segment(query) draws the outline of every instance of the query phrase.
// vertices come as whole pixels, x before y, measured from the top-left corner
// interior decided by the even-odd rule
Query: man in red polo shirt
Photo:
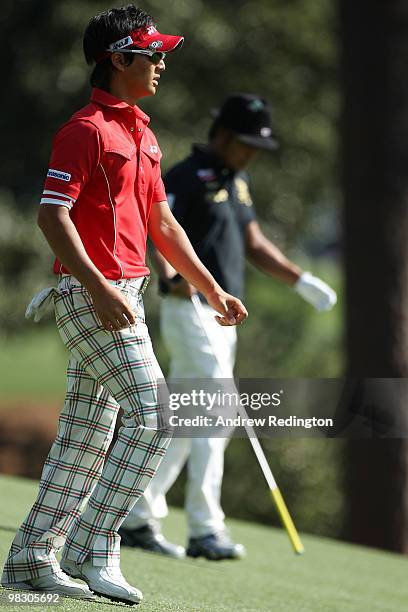
[[[158,399],[158,379],[162,377],[145,324],[142,299],[149,272],[145,262],[147,233],[164,257],[203,294],[218,314],[217,319],[222,326],[243,322],[247,314],[242,302],[223,291],[199,260],[185,234],[169,211],[160,172],[160,149],[148,125],[149,117],[135,104],[140,98],[155,94],[165,67],[164,56],[182,44],[183,37],[159,34],[151,17],[132,5],[102,13],[91,19],[84,36],[84,52],[88,63],[97,62],[90,80],[94,88],[90,104],[76,113],[56,134],[40,207],[39,224],[57,258],[53,269],[60,277],[58,288],[43,292],[33,302],[37,315],[46,296],[53,296],[58,330],[70,354],[66,401],[60,417],[57,436],[44,466],[38,498],[14,538],[1,580],[4,587],[55,592],[68,596],[93,599],[93,591],[114,600],[137,603],[143,598],[141,592],[127,583],[120,571],[120,551],[118,529],[156,471],[170,440]],[[109,458],[105,461],[119,406],[124,410],[123,424]],[[62,547],[62,562],[58,563],[55,554]],[[87,585],[72,581],[69,576],[83,579]]]

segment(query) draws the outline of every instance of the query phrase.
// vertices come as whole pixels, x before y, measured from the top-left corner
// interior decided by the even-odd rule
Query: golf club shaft
[[[287,532],[291,543],[295,552],[298,554],[304,553],[304,549],[298,533],[279,489],[273,475],[257,436],[252,426],[248,424],[248,416],[244,407],[239,402],[238,407],[238,411],[259,464],[267,483],[272,497],[283,525]],[[206,335],[214,357],[219,365],[221,372],[226,369],[220,358],[205,325],[205,320],[203,314],[203,308],[198,294],[194,294],[191,298],[194,307],[203,329]],[[233,377],[233,373],[228,371],[228,376]]]

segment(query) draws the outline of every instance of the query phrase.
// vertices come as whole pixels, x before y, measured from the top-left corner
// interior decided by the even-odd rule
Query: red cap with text
[[[97,62],[109,56],[108,54],[117,51],[133,47],[144,50],[159,51],[167,53],[175,50],[183,44],[184,40],[184,36],[161,34],[153,25],[149,27],[132,31],[128,36],[113,42],[109,45],[104,54],[97,58]]]

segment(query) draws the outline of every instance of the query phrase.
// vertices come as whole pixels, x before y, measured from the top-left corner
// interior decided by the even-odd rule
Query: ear
[[[125,59],[123,54],[119,52],[116,52],[111,55],[111,60],[113,67],[122,72],[123,72],[126,66]]]
[[[216,137],[217,137],[219,144],[223,147],[228,146],[234,138],[234,134],[233,133],[230,129],[226,128],[223,126],[219,126],[217,129]]]

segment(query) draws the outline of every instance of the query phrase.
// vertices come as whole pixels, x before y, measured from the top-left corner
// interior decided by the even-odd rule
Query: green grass
[[[0,403],[10,402],[23,399],[47,401],[60,401],[64,398],[66,370],[68,355],[59,336],[55,326],[36,326],[32,324],[32,328],[20,336],[14,336],[9,339],[1,339],[2,348],[0,352]]]
[[[129,581],[143,590],[145,598],[139,609],[145,611],[187,612],[191,611],[240,612],[406,612],[408,599],[407,561],[404,557],[311,536],[302,536],[307,552],[299,558],[292,553],[285,532],[279,530],[232,520],[230,525],[235,539],[244,543],[248,551],[248,557],[242,561],[209,562],[204,560],[173,560],[135,550],[123,549],[121,569]],[[38,483],[23,479],[1,476],[0,481],[0,555],[4,559],[16,528],[34,499]],[[97,602],[81,602],[67,599],[55,610],[68,611],[109,611],[113,605],[100,597]],[[174,541],[183,542],[185,530],[183,512],[173,509],[164,526],[167,536]],[[6,607],[10,611],[14,610],[21,612],[22,608]]]

